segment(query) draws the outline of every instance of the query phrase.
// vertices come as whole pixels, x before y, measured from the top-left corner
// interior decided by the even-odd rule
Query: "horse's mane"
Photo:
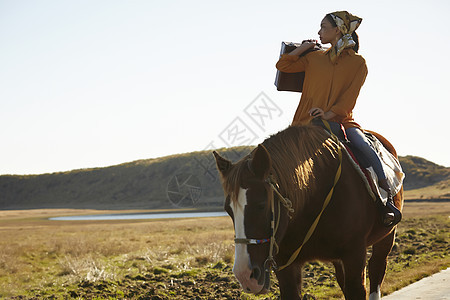
[[[325,130],[317,126],[309,125],[305,126],[292,126],[270,137],[263,142],[272,159],[272,168],[277,181],[283,192],[288,198],[295,199],[294,193],[300,193],[304,194],[312,191],[315,187],[317,171],[330,166],[330,162],[337,157],[337,149],[338,147]]]
[[[316,170],[328,165],[337,155],[337,146],[326,132],[321,128],[316,126],[308,125],[306,126],[291,126],[269,137],[262,144],[268,151],[272,160],[272,173],[281,189],[280,190],[284,195],[291,199],[297,198],[298,193],[305,194],[315,188],[315,184]],[[240,184],[243,172],[248,169],[248,160],[252,157],[251,153],[237,162],[227,175],[223,179],[223,185],[225,193],[231,196],[231,199],[236,199],[240,188]]]

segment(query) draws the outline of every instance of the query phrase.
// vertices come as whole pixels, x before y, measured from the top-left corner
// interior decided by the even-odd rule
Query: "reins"
[[[313,234],[324,211],[328,205],[333,195],[334,190],[339,180],[341,175],[342,165],[342,152],[339,140],[338,140],[337,136],[332,133],[330,125],[327,121],[322,119],[322,121],[327,128],[331,135],[331,136],[338,146],[338,153],[339,165],[335,175],[333,185],[324,201],[322,208],[320,212],[311,226],[306,235],[302,243],[297,249],[291,256],[287,263],[278,268],[277,271],[280,271],[289,266],[298,256],[303,247],[307,242]]]
[[[238,243],[254,245],[263,244],[269,242],[269,254],[264,264],[265,272],[270,274],[270,270],[281,271],[293,263],[298,256],[304,246],[308,241],[314,232],[324,211],[331,200],[335,188],[340,178],[342,169],[342,152],[340,143],[336,135],[334,135],[328,122],[322,119],[322,121],[331,135],[332,139],[336,142],[337,146],[339,164],[334,178],[333,185],[326,197],[320,212],[311,226],[302,242],[295,252],[292,254],[287,263],[279,267],[277,267],[274,257],[274,250],[275,246],[278,253],[278,246],[275,240],[275,235],[277,231],[280,220],[280,202],[288,211],[289,218],[291,218],[290,213],[294,213],[294,209],[292,207],[292,202],[278,191],[277,185],[271,175],[266,180],[266,182],[270,187],[272,191],[272,196],[270,200],[271,212],[271,226],[270,238],[266,239],[244,239],[236,238],[234,243]],[[279,200],[278,205],[278,214],[275,225],[275,214],[274,193],[278,196]]]

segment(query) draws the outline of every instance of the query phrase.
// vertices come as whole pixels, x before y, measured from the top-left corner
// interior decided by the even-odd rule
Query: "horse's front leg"
[[[342,259],[344,270],[344,281],[345,279],[344,288],[344,294],[346,300],[359,300],[366,299],[365,278],[366,249],[365,247],[362,247],[357,250],[351,252],[353,253],[349,253]]]
[[[294,263],[282,270],[276,273],[277,278],[279,283],[281,299],[297,300],[301,300],[301,286],[302,280],[301,267],[299,263]]]
[[[336,278],[341,289],[344,294],[345,292],[345,271],[344,273],[343,265],[341,261],[334,261],[333,264],[335,268],[335,272]]]

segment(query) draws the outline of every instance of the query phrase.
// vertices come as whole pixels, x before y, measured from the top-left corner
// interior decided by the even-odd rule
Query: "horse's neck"
[[[335,176],[338,169],[338,160],[331,157],[330,153],[330,157],[317,159],[303,164],[304,168],[303,170],[294,169],[288,176],[288,178],[296,178],[296,180],[285,180],[280,188],[291,200],[298,211],[303,211],[305,206],[314,205],[321,205],[327,194],[333,185]],[[320,155],[329,155],[321,153]],[[305,167],[306,163],[310,165]]]

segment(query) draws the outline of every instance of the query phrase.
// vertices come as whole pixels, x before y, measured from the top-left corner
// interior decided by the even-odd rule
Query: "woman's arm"
[[[360,66],[353,79],[350,86],[345,91],[337,100],[335,104],[331,107],[330,111],[331,111],[340,116],[345,116],[351,113],[356,103],[360,90],[364,83],[368,72],[367,67],[365,61],[363,61]]]
[[[279,71],[287,73],[294,73],[301,72],[305,71],[306,63],[304,56],[300,58],[299,55],[303,54],[306,51],[314,47],[317,43],[305,41],[298,47],[289,53],[287,54],[283,54],[277,63],[276,67]]]
[[[326,120],[330,120],[339,115],[339,116],[343,117],[351,113],[354,107],[361,88],[364,83],[365,79],[367,75],[367,67],[364,60],[355,75],[350,86],[347,89],[339,98],[335,104],[331,107],[329,111],[325,112],[320,108],[316,107],[309,109],[309,114],[314,117],[320,117]]]

